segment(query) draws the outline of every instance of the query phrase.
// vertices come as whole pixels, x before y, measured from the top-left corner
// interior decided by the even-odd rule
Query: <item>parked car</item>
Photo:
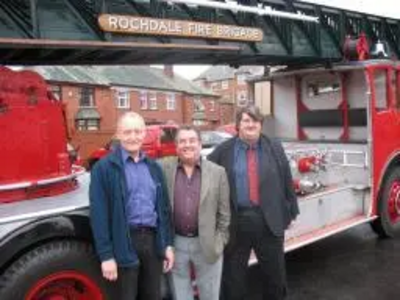
[[[212,152],[215,147],[221,143],[233,137],[233,135],[229,133],[221,131],[203,131],[199,134],[201,134],[202,145],[202,149],[201,153],[202,157],[205,157]]]
[[[234,124],[225,124],[227,125],[223,125],[217,128],[217,131],[225,132],[231,134],[231,135],[235,135],[237,134],[236,125]]]
[[[165,124],[161,125],[150,125],[146,127],[146,135],[143,144],[142,148],[148,157],[155,159],[158,158],[176,155],[175,140],[177,129],[177,125],[171,124]],[[87,166],[89,170],[95,165],[97,161],[104,157],[118,145],[118,140],[113,139],[102,147],[93,151],[87,160]]]

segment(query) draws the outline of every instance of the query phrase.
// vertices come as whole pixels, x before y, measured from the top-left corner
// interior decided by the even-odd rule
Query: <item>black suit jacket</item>
[[[284,236],[284,232],[291,222],[299,213],[298,202],[293,187],[292,177],[288,161],[285,153],[280,141],[262,135],[260,138],[260,143],[263,161],[259,162],[259,171],[260,205],[267,224],[275,236]],[[234,167],[234,150],[237,137],[234,137],[218,146],[207,158],[212,161],[224,167],[227,173],[230,187],[230,191],[231,213],[232,217],[231,226],[231,237],[234,237],[235,227],[236,222],[235,218],[237,210],[237,200]]]

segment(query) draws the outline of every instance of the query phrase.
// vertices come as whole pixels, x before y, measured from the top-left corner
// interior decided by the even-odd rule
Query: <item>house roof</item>
[[[27,68],[36,71],[49,81],[66,82],[68,83],[113,86],[120,86],[149,89],[173,91],[185,93],[193,95],[201,95],[206,96],[219,97],[208,89],[197,85],[194,83],[175,74],[172,78],[165,75],[163,69],[158,69],[147,66],[36,66]]]
[[[231,67],[227,65],[219,65],[217,66],[213,66],[208,69],[198,76],[195,80],[199,80],[204,79],[209,82],[216,81],[233,79],[236,74],[244,74],[252,76],[256,75],[260,75],[264,73],[264,66],[242,66],[236,69]]]

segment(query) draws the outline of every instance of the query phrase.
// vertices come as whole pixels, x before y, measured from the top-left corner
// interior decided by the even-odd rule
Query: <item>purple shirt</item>
[[[178,235],[187,236],[198,236],[198,214],[200,198],[201,182],[201,168],[199,162],[194,169],[191,177],[187,176],[183,167],[181,164],[178,165],[176,174],[174,192],[174,217],[175,231]]]
[[[127,217],[129,225],[136,227],[144,226],[149,227],[156,227],[157,221],[157,214],[155,209],[156,193],[156,186],[152,178],[145,160],[146,158],[142,152],[137,163],[130,157],[128,152],[121,148],[127,185],[128,194],[127,205]]]

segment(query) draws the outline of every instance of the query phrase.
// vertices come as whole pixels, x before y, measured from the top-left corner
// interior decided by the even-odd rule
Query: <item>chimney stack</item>
[[[170,78],[173,78],[174,76],[173,65],[164,65],[164,75],[165,75]]]

